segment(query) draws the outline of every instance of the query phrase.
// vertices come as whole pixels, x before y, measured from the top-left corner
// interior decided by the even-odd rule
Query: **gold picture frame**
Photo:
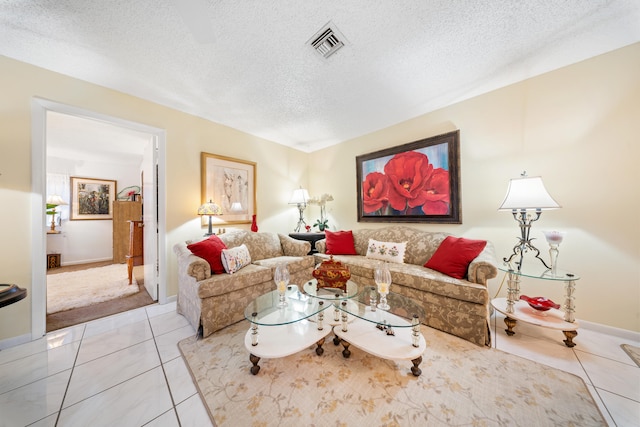
[[[113,203],[116,197],[116,181],[100,179],[77,177],[70,177],[71,193],[70,220],[113,220]]]
[[[256,163],[239,159],[202,152],[201,157],[201,178],[202,204],[211,200],[219,205],[223,212],[222,216],[215,217],[215,224],[244,224],[252,222],[252,216],[256,214]],[[202,226],[208,225],[208,217],[202,216]]]

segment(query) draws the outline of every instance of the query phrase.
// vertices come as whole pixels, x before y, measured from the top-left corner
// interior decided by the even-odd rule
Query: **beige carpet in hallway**
[[[139,286],[140,291],[132,295],[126,297],[100,303],[86,307],[82,307],[52,314],[47,315],[46,322],[46,328],[47,332],[56,330],[119,313],[131,310],[155,303],[144,287],[144,266],[135,266],[133,272],[134,276]],[[48,271],[47,276],[65,272],[75,271],[98,267],[112,264],[111,261],[59,267]]]

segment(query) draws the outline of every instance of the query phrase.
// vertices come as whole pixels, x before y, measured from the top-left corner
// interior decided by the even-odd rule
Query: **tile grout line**
[[[80,338],[78,347],[73,363],[67,384],[61,401],[59,410],[57,412],[56,418],[54,426],[58,425],[67,395],[76,365],[77,360],[79,356],[80,349],[82,348],[82,344],[86,331],[86,324],[83,325],[83,330],[82,334]]]
[[[148,313],[145,308],[145,311],[151,332],[158,357],[163,375],[171,401],[174,414],[178,422],[178,426],[182,426],[180,419],[177,409],[176,404],[167,375],[162,357],[160,353],[156,339],[156,335],[151,324],[151,319]]]

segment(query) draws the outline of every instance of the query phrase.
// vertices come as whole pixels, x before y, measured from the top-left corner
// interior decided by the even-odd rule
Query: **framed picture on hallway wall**
[[[459,130],[428,138],[356,157],[357,179],[357,200],[358,222],[368,222],[461,223],[460,191],[459,142]]]
[[[220,206],[223,212],[221,216],[212,217],[215,225],[251,223],[252,216],[256,214],[256,163],[248,161],[201,152],[201,182],[202,199],[201,203],[205,203],[211,200]],[[202,215],[202,226],[208,225],[209,217]]]
[[[70,177],[71,187],[71,195],[70,220],[113,220],[113,203],[116,197],[116,181],[100,179],[76,177]]]

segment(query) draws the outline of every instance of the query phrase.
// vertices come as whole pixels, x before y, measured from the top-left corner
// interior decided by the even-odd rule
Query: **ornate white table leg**
[[[565,281],[565,294],[564,315],[564,319],[566,322],[573,323],[575,320],[575,299],[574,295],[575,291],[575,281],[570,279],[570,280]]]
[[[324,315],[324,311],[320,311],[317,316],[317,328],[318,330],[322,330],[324,329],[323,324]],[[324,305],[324,301],[319,301],[319,304],[321,308]]]
[[[346,306],[347,302],[343,300],[342,305],[344,309],[345,307],[345,310],[342,310],[342,332],[347,332],[348,330],[347,326],[348,324],[348,315],[346,311]]]
[[[251,328],[251,341],[252,346],[257,346],[258,344],[258,326],[255,322],[256,316],[257,318],[257,313],[255,312],[253,313],[252,314],[252,318],[253,320]]]
[[[513,271],[514,270],[509,270],[508,275],[507,302],[506,313],[514,313],[514,307],[515,303],[519,300],[520,288],[520,275]]]
[[[419,318],[417,314],[413,314],[412,325],[412,343],[413,347],[419,347],[420,337],[420,325]]]

